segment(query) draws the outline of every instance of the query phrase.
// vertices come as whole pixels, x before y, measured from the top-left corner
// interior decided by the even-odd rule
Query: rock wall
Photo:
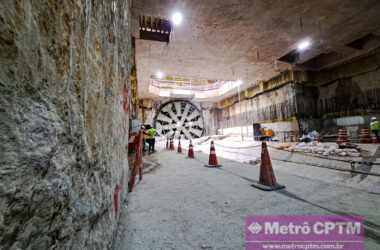
[[[0,213],[0,249],[109,249],[117,226],[120,201],[125,198],[126,180],[128,173],[127,153],[128,123],[128,78],[130,70],[130,4],[128,0],[100,1],[82,0],[60,1],[43,1],[1,0],[0,5]]]

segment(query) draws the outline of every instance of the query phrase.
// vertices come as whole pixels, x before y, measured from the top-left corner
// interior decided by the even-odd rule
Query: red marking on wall
[[[129,92],[127,87],[125,86],[124,85],[123,92],[123,106],[124,112],[128,112],[129,110]]]
[[[120,208],[120,198],[121,186],[118,184],[117,184],[114,191],[114,210],[115,216],[117,216],[119,212]]]

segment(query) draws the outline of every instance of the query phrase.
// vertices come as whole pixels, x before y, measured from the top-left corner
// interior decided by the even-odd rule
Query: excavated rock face
[[[128,113],[124,90],[128,88],[128,79],[130,68],[130,39],[129,0],[101,1],[82,0],[60,1],[33,1],[5,0],[0,2],[0,249],[109,249],[117,225],[118,215],[117,202],[125,198],[126,180],[128,173],[127,153],[128,123]]]

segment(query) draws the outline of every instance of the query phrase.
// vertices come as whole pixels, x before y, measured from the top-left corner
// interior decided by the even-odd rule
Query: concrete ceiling
[[[380,1],[375,0],[201,0],[134,0],[132,5],[135,26],[137,75],[139,84],[139,97],[152,97],[148,91],[148,87],[151,75],[159,70],[168,75],[217,80],[228,80],[243,79],[245,88],[261,80],[267,80],[279,72],[293,66],[276,60],[296,47],[297,43],[303,39],[310,38],[313,42],[313,47],[299,58],[301,63],[325,52],[334,51],[344,56],[348,56],[358,51],[345,45],[369,33],[379,35],[380,21]],[[165,43],[138,39],[138,19],[139,15],[159,17],[168,19],[175,10],[183,13],[184,19],[182,25],[174,28],[169,45]]]

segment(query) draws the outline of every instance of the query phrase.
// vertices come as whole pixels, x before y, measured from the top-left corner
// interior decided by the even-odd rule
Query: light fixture
[[[297,48],[299,51],[303,51],[307,49],[311,46],[311,41],[309,40],[303,40],[305,41],[301,41],[297,46]]]
[[[172,17],[172,21],[175,26],[176,24],[176,26],[181,24],[183,19],[183,17],[181,13],[180,12],[177,12],[173,13]]]
[[[157,73],[155,74],[158,79],[162,79],[164,77],[164,73],[160,71],[157,71],[159,72],[155,72]]]

